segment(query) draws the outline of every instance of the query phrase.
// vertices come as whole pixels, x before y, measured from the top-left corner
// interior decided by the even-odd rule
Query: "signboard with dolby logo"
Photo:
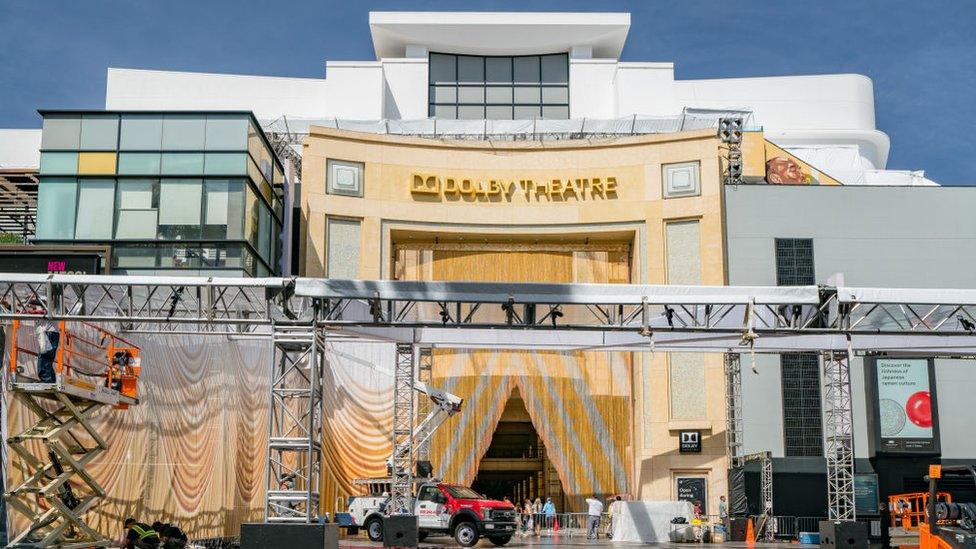
[[[879,454],[936,454],[940,452],[933,360],[924,358],[875,357],[867,360],[874,395],[869,399],[874,409],[873,418],[875,426],[875,452]]]

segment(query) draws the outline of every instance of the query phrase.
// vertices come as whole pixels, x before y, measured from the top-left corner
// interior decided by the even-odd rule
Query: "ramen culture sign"
[[[414,174],[411,181],[410,192],[416,198],[431,196],[447,200],[512,201],[514,195],[523,194],[526,201],[549,202],[613,199],[617,197],[617,181],[615,177],[605,177],[535,180],[530,179],[508,180],[493,179],[482,180]]]

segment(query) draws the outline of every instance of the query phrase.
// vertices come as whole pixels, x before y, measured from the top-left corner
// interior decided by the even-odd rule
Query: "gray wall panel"
[[[843,273],[846,285],[860,286],[976,288],[976,188],[916,187],[840,187],[745,185],[725,188],[729,285],[775,285],[774,238],[813,238],[817,282],[824,283],[834,273]],[[746,451],[772,450],[776,456],[783,456],[782,409],[778,359],[765,358],[760,361],[759,376],[748,371],[748,359],[743,359],[743,382]],[[976,364],[972,361],[937,361],[936,372],[944,458],[976,458],[976,443],[965,416],[976,390]],[[854,395],[855,447],[857,457],[868,457],[863,365],[859,359],[852,362],[852,388]]]

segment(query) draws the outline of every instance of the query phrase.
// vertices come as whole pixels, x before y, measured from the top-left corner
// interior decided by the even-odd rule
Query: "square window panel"
[[[447,83],[453,83],[457,81],[456,64],[456,59],[454,55],[430,54],[429,61],[429,69],[430,83],[434,84]]]
[[[517,104],[539,104],[541,101],[541,97],[540,88],[536,87],[516,87],[514,90],[514,102]]]
[[[547,119],[569,119],[569,106],[542,106],[542,118]]]
[[[41,149],[78,149],[80,145],[81,119],[80,115],[72,114],[49,114],[44,116],[42,128],[42,136]]]
[[[75,239],[110,239],[112,234],[113,216],[108,213],[114,211],[115,193],[115,179],[105,180],[84,179],[79,181],[78,202],[75,233]]]
[[[163,153],[161,163],[161,173],[165,175],[198,175],[203,173],[204,163],[204,157],[203,153]]]
[[[568,83],[568,56],[563,54],[558,55],[550,55],[542,56],[541,61],[541,74],[543,83],[555,83],[564,84]]]
[[[542,102],[545,104],[569,104],[569,95],[567,87],[542,87]]]
[[[435,103],[457,103],[457,90],[456,86],[430,86],[430,102]]]
[[[75,179],[57,178],[44,178],[39,182],[38,193],[38,203],[36,236],[37,240],[54,239],[70,239],[74,237],[75,217],[75,208],[77,197],[77,183]]]
[[[463,83],[483,83],[485,80],[485,71],[484,58],[472,56],[458,56],[458,82]]]
[[[457,107],[452,105],[431,105],[431,113],[435,118],[448,119],[457,119]]]
[[[529,120],[539,118],[541,113],[541,108],[538,106],[522,106],[516,105],[514,108],[514,120]]]
[[[84,150],[116,150],[118,145],[119,116],[115,114],[86,114],[82,116],[80,148]]]
[[[490,57],[485,59],[486,78],[485,81],[489,83],[511,83],[512,79],[513,63],[512,58],[506,57]]]
[[[131,245],[113,246],[113,266],[117,268],[153,268],[157,266],[157,250],[155,245]]]
[[[78,156],[78,174],[95,174],[99,175],[116,173],[116,152],[81,152]]]
[[[540,58],[536,56],[527,56],[525,57],[515,57],[513,61],[514,63],[514,82],[520,84],[540,83]]]
[[[480,120],[485,118],[485,108],[481,105],[474,106],[464,105],[458,106],[458,114],[457,118],[460,120]]]
[[[205,153],[204,174],[211,175],[247,175],[247,153]]]
[[[485,89],[481,86],[472,87],[464,86],[459,86],[458,91],[458,103],[468,103],[483,104],[485,101]]]
[[[78,170],[78,152],[42,152],[40,156],[40,174],[76,174]]]
[[[162,131],[163,121],[161,115],[145,114],[123,114],[121,121],[120,150],[160,150],[162,142]]]
[[[126,175],[156,175],[160,173],[161,163],[160,153],[141,153],[123,152],[119,154],[118,173]]]
[[[486,99],[486,103],[491,104],[511,104],[513,101],[513,89],[509,86],[502,87],[498,86],[490,86],[487,88]]]
[[[248,130],[249,120],[247,116],[236,114],[208,114],[206,120],[206,130],[205,134],[206,150],[247,150],[248,142]]]
[[[513,107],[509,106],[492,106],[490,105],[486,107],[486,118],[490,120],[511,120],[513,117]]]
[[[327,162],[327,192],[330,194],[359,197],[363,197],[363,175],[364,167],[362,163],[330,159]]]
[[[690,196],[696,196],[700,194],[699,169],[699,162],[685,162],[687,163],[669,164],[663,165],[664,198],[672,198]]]
[[[205,138],[206,120],[204,115],[165,115],[163,119],[163,133],[162,146],[163,150],[203,150],[205,145]]]

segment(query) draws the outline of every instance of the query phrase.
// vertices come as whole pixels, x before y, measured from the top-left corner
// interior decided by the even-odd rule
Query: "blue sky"
[[[944,184],[976,184],[976,13],[976,2],[969,0],[831,0],[808,2],[794,0],[734,1],[705,0],[581,1],[389,0],[369,2],[342,0],[162,0],[148,1],[126,0],[0,0],[0,127],[38,127],[37,108],[103,108],[106,67],[143,68],[314,77],[322,77],[325,59],[345,60],[370,59],[373,55],[367,24],[368,10],[631,11],[632,25],[623,60],[675,61],[677,79],[852,72],[868,75],[875,84],[877,126],[892,138],[889,169],[924,169],[929,177]]]

